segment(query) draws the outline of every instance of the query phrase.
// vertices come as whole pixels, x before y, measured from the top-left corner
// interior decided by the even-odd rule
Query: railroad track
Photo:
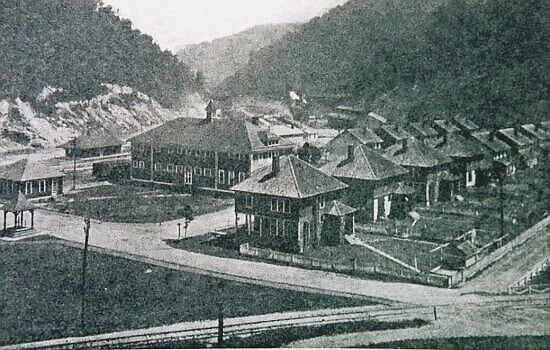
[[[218,332],[218,324],[216,319],[208,321],[183,323],[164,327],[159,327],[88,336],[57,339],[28,343],[4,346],[0,350],[15,349],[46,349],[50,350],[73,349],[125,348],[162,346],[162,344],[192,342],[210,343],[217,340]],[[283,313],[233,318],[224,319],[224,338],[237,337],[244,337],[269,331],[298,327],[317,326],[373,320],[381,321],[388,320],[404,319],[409,313],[403,310],[369,306],[332,310],[325,310]],[[418,309],[417,319],[421,315],[427,315],[432,311],[428,308]]]

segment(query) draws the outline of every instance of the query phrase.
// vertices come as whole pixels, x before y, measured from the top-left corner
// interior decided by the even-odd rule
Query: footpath
[[[446,289],[414,284],[360,279],[340,274],[258,262],[224,258],[195,253],[170,247],[165,240],[177,238],[177,220],[160,224],[130,224],[92,221],[89,242],[90,246],[100,248],[136,260],[144,259],[148,262],[160,262],[172,267],[195,272],[211,274],[228,279],[247,280],[256,283],[266,283],[287,288],[300,288],[325,291],[329,293],[355,295],[426,306],[489,301],[491,296],[476,294],[476,290],[468,289],[465,295],[465,289]],[[84,244],[83,218],[40,209],[36,211],[35,225],[38,230],[68,241]],[[232,207],[221,211],[196,217],[189,227],[189,235],[198,235],[234,225],[235,216]],[[535,244],[548,244],[548,234],[534,237]],[[543,223],[535,228],[548,233],[549,217]],[[498,280],[498,270],[484,278]]]

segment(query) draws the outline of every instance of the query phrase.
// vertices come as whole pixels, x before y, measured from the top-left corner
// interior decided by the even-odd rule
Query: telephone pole
[[[85,241],[84,245],[82,265],[81,280],[81,299],[80,322],[80,329],[83,334],[84,330],[85,323],[84,319],[85,315],[85,303],[86,281],[87,255],[89,236],[90,222],[90,218],[84,218],[84,225]]]
[[[75,180],[76,170],[76,153],[75,155],[76,147],[76,138],[73,138],[72,141],[72,153],[73,163],[72,182],[72,190],[75,190],[76,186]]]

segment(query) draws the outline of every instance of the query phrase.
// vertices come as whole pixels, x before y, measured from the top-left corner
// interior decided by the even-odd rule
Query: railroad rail
[[[166,326],[86,336],[57,339],[3,346],[0,350],[14,349],[29,350],[46,349],[51,350],[74,349],[148,347],[177,342],[214,342],[218,335],[218,324],[216,319],[207,321],[191,322],[182,323]],[[338,309],[328,309],[313,311],[292,312],[229,318],[225,319],[223,333],[225,338],[248,336],[268,331],[298,327],[316,326],[373,320],[399,320],[408,318],[407,310],[394,309],[378,305]],[[428,316],[432,312],[429,308],[422,308],[417,310],[417,319],[422,315]]]

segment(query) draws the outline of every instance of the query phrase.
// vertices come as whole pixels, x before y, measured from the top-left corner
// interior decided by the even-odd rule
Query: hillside
[[[186,93],[196,89],[193,73],[172,54],[159,48],[150,37],[132,29],[130,21],[121,19],[114,14],[110,7],[104,7],[99,0],[74,0],[68,1],[44,0],[40,1],[5,1],[0,10],[0,62],[0,98],[19,98],[29,101],[34,99],[45,86],[63,88],[63,99],[88,99],[105,92],[102,83],[118,84],[138,89],[165,106],[175,105]]]
[[[348,96],[346,103],[357,104],[393,119],[416,120],[449,116],[460,113],[485,126],[510,124],[512,120],[542,120],[549,114],[550,48],[550,2],[534,0],[439,0],[421,1],[399,0],[351,0],[304,25],[295,32],[252,55],[248,65],[223,82],[217,92],[220,95],[259,95],[279,99],[288,95],[289,90],[301,91],[307,97]]]
[[[44,89],[39,98],[40,102],[20,100],[21,98],[0,100],[0,153],[48,148],[54,147],[67,141],[72,137],[79,134],[86,128],[105,128],[124,139],[131,135],[179,116],[199,116],[203,115],[204,101],[196,94],[187,96],[186,100],[181,108],[177,110],[163,108],[158,102],[144,94],[129,87],[123,87],[116,85],[104,84],[105,92],[86,100],[69,100],[56,102],[52,109],[46,113],[35,106],[55,99],[56,92],[50,88]]]
[[[205,86],[211,88],[216,86],[226,78],[232,75],[247,64],[251,54],[283,37],[287,33],[295,30],[300,26],[297,24],[288,23],[284,24],[276,24],[262,25],[254,27],[233,35],[224,37],[211,41],[193,45],[189,45],[176,52],[179,59],[190,67],[201,72],[204,76],[204,80]]]

